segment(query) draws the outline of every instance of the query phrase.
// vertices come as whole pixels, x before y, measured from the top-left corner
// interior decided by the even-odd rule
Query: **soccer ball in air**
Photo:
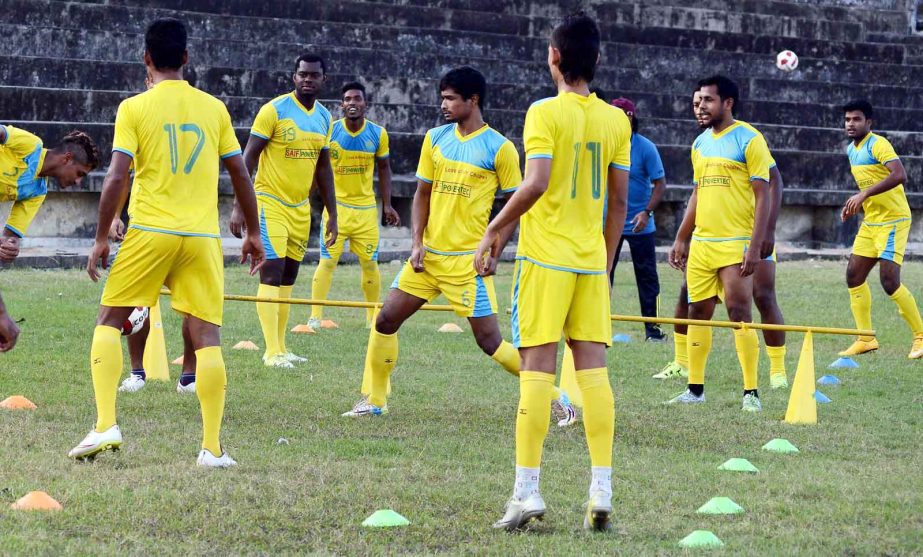
[[[798,57],[792,50],[785,50],[778,53],[776,59],[776,65],[779,70],[789,72],[794,70],[798,67],[799,61]]]
[[[149,307],[136,307],[122,325],[121,330],[121,334],[124,336],[132,335],[138,332],[143,326],[149,315]]]

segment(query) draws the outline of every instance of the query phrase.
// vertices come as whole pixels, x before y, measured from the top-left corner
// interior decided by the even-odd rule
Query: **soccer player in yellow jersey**
[[[879,265],[881,286],[898,306],[898,311],[910,328],[913,338],[909,359],[923,358],[923,323],[914,298],[909,289],[901,283],[901,267],[911,225],[911,213],[903,185],[906,181],[906,173],[902,163],[889,141],[871,131],[874,120],[873,108],[867,100],[856,100],[844,106],[846,134],[850,140],[847,150],[851,171],[861,192],[851,196],[842,209],[841,217],[843,221],[863,211],[864,217],[855,240],[847,268],[847,285],[849,289],[851,307],[857,328],[871,330],[871,292],[866,280],[873,267]],[[879,342],[873,337],[859,337],[853,344],[839,355],[850,356],[869,352],[879,348]]]
[[[753,293],[753,275],[768,248],[764,243],[771,214],[772,201],[768,191],[772,158],[762,134],[747,123],[735,120],[734,115],[739,96],[738,86],[731,80],[719,75],[699,81],[701,123],[708,127],[693,143],[691,156],[694,172],[695,202],[689,206],[694,213],[695,228],[681,227],[670,255],[671,265],[685,269],[689,304],[689,318],[710,320],[719,298],[724,300],[730,321],[750,322]],[[689,325],[687,337],[689,367],[688,389],[668,403],[704,403],[704,372],[711,347],[712,331],[710,327]],[[758,391],[759,340],[754,329],[735,330],[735,342],[744,380],[742,408],[747,411],[761,411]]]
[[[343,118],[333,123],[330,141],[330,158],[333,169],[338,217],[338,230],[337,241],[329,247],[321,245],[320,260],[313,279],[312,299],[325,300],[329,292],[333,273],[343,252],[345,240],[349,239],[351,251],[359,258],[361,287],[366,301],[378,303],[380,292],[380,274],[378,266],[379,238],[379,219],[373,184],[374,171],[377,166],[384,221],[393,226],[400,226],[400,218],[391,204],[391,175],[388,134],[385,128],[365,118],[367,103],[365,86],[358,82],[348,82],[341,87]],[[308,325],[315,329],[320,329],[323,317],[323,306],[313,306]],[[366,311],[367,327],[371,328],[374,310],[370,308]]]
[[[251,275],[263,264],[264,252],[259,235],[255,196],[225,104],[183,81],[183,66],[188,62],[186,27],[178,19],[166,18],[153,21],[146,30],[144,60],[154,87],[121,102],[116,116],[113,153],[101,195],[96,241],[88,259],[87,271],[93,281],[100,279],[99,265],[105,269],[109,253],[108,234],[118,205],[128,185],[128,168],[135,162],[133,220],[104,287],[90,357],[97,412],[96,426],[68,455],[77,459],[91,458],[108,449],[119,449],[123,439],[116,421],[116,397],[122,362],[120,326],[136,306],[153,306],[164,284],[172,291],[172,307],[186,317],[196,356],[197,395],[200,401],[203,425],[203,443],[196,463],[208,467],[228,467],[236,464],[221,446],[219,435],[224,410],[226,378],[219,331],[223,315],[224,268],[218,226],[218,183],[219,161],[225,165],[248,226],[242,249],[242,262],[251,259]]]
[[[516,480],[505,514],[493,527],[516,531],[546,511],[538,488],[542,450],[548,427],[548,405],[555,379],[557,350],[562,331],[573,353],[576,379],[584,400],[583,418],[591,463],[591,478],[584,529],[609,530],[612,507],[612,451],[614,431],[614,400],[606,363],[606,349],[611,343],[609,276],[626,217],[632,127],[626,114],[588,91],[599,59],[600,35],[596,22],[581,12],[568,17],[552,31],[547,62],[559,95],[533,103],[526,115],[523,140],[527,160],[525,179],[508,203],[489,225],[474,257],[481,274],[493,267],[502,247],[503,232],[522,218],[512,294],[512,340],[521,353],[520,398],[516,422]]]
[[[449,124],[429,130],[424,139],[416,175],[418,183],[413,202],[412,223],[413,244],[411,257],[399,273],[370,333],[366,358],[363,397],[344,417],[377,416],[386,413],[389,378],[398,357],[398,331],[401,325],[424,304],[442,294],[453,307],[457,315],[467,318],[478,346],[511,374],[519,376],[520,358],[515,348],[502,338],[496,318],[497,306],[492,275],[496,267],[495,263],[479,274],[473,265],[475,248],[485,230],[496,193],[512,193],[521,181],[518,151],[511,142],[484,122],[481,111],[486,99],[486,79],[472,67],[460,67],[447,72],[439,82],[442,112]],[[577,415],[563,393],[555,397],[555,414],[561,426],[572,423]],[[515,228],[515,221],[500,230],[499,247],[505,245]]]
[[[297,58],[292,78],[295,86],[294,91],[278,97],[263,106],[255,118],[244,154],[244,159],[250,172],[256,171],[254,183],[259,206],[260,233],[267,253],[267,260],[260,272],[259,298],[290,298],[307,247],[311,221],[310,188],[316,177],[324,204],[329,215],[321,243],[333,244],[337,234],[337,215],[328,147],[331,128],[331,114],[317,99],[326,79],[326,64],[320,56],[305,54]],[[256,307],[266,346],[263,359],[266,366],[292,369],[293,364],[307,361],[287,350],[285,339],[290,309],[288,304],[257,302]],[[231,225],[231,232],[239,237],[243,224],[239,210],[235,207]]]
[[[10,125],[0,125],[0,201],[14,201],[0,236],[0,261],[7,262],[13,261],[19,255],[21,238],[25,235],[47,194],[47,181],[49,177],[55,178],[62,189],[78,185],[85,176],[99,165],[99,155],[94,141],[83,132],[74,131],[64,136],[55,148],[47,149],[40,138],[26,131]]]

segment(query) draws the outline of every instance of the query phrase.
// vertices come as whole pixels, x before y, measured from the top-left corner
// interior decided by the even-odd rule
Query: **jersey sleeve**
[[[269,140],[273,137],[276,125],[278,121],[278,114],[276,108],[270,102],[261,107],[252,125],[250,133],[265,140]]]
[[[134,111],[132,110],[128,100],[124,100],[119,106],[116,116],[112,150],[124,153],[134,159],[138,148],[138,138]]]
[[[329,150],[332,136],[332,132],[333,124],[332,118],[328,111],[325,114],[326,125],[327,129],[323,145],[321,150]]]
[[[389,137],[386,129],[382,127],[379,137],[379,141],[378,148],[375,154],[376,158],[383,159],[389,157],[390,152],[389,151],[390,148],[389,143]]]
[[[631,165],[631,126],[627,116],[620,109],[613,109],[617,112],[616,119],[617,125],[615,136],[617,143],[615,149],[613,149],[612,156],[609,162],[609,166],[626,171],[630,171]]]
[[[665,173],[661,157],[658,150],[654,144],[650,143],[644,163],[645,165],[645,170],[651,181],[658,180],[665,177]]]
[[[6,138],[2,145],[19,158],[25,157],[33,153],[42,142],[38,137],[24,130],[11,126],[3,126],[6,132]]]
[[[692,184],[697,187],[700,177],[698,161],[698,154],[694,144],[690,152],[690,158],[693,171],[693,179]]]
[[[220,133],[219,142],[219,156],[223,159],[241,154],[240,145],[235,134],[232,122],[226,106],[222,102],[221,107],[221,119],[219,133]]]
[[[522,176],[520,166],[520,160],[518,152],[512,143],[508,139],[500,147],[495,158],[494,165],[498,180],[498,187],[502,193],[510,193],[516,190],[522,181]]]
[[[46,196],[42,195],[24,200],[16,201],[12,206],[6,223],[5,228],[17,236],[21,238],[25,235],[31,223],[35,217]]]
[[[525,120],[523,135],[523,142],[526,159],[552,159],[554,154],[554,135],[553,124],[546,118],[540,105],[532,105],[527,112]]]
[[[880,136],[875,136],[876,140],[871,149],[873,156],[881,165],[894,160],[898,160],[899,158],[890,142],[886,139]]]
[[[769,174],[770,162],[773,160],[767,144],[762,135],[756,135],[749,141],[744,153],[748,172],[751,181],[756,180],[769,181]]]
[[[421,151],[415,178],[424,182],[432,183],[434,179],[433,150],[431,136],[429,130],[425,135]]]

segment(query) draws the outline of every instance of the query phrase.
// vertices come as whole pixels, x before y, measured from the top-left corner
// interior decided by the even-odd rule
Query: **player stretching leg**
[[[96,427],[67,455],[80,460],[122,445],[122,436],[116,421],[116,394],[122,365],[121,326],[136,306],[149,307],[155,303],[164,284],[171,290],[173,308],[187,317],[191,340],[196,352],[197,394],[202,411],[203,443],[196,463],[209,467],[227,467],[236,464],[222,448],[219,437],[225,402],[226,378],[219,331],[223,315],[224,268],[218,226],[218,161],[224,162],[246,221],[248,232],[242,246],[242,262],[251,257],[251,274],[257,271],[265,258],[259,235],[255,198],[226,106],[217,99],[190,86],[183,78],[183,67],[188,61],[186,28],[179,20],[167,18],[154,21],[145,32],[144,62],[152,78],[153,88],[121,102],[116,117],[112,157],[101,195],[96,241],[88,258],[87,271],[92,280],[99,281],[98,264],[105,268],[110,250],[107,235],[120,200],[124,198],[130,163],[135,162],[137,189],[130,228],[105,284],[92,343],[90,359],[97,413]]]
[[[612,510],[612,451],[614,431],[614,400],[607,367],[606,348],[611,342],[609,273],[626,217],[632,127],[625,113],[588,92],[599,57],[600,33],[594,20],[582,14],[570,16],[554,29],[548,51],[548,65],[559,95],[533,103],[526,115],[523,139],[527,161],[525,180],[497,217],[490,223],[474,257],[480,271],[487,272],[501,252],[503,232],[522,218],[512,296],[512,333],[522,358],[519,406],[516,419],[516,476],[512,495],[507,504],[505,514],[493,527],[515,530],[544,515],[546,508],[538,488],[543,445],[548,429],[548,405],[555,380],[557,347],[562,331],[573,352],[577,380],[584,401],[583,418],[592,469],[584,529],[609,530]]]
[[[443,113],[449,124],[429,130],[424,139],[417,171],[418,184],[413,203],[413,245],[411,257],[399,273],[370,333],[366,363],[371,375],[370,393],[343,416],[381,415],[385,413],[389,378],[398,357],[398,331],[402,324],[424,304],[442,293],[458,315],[467,318],[478,346],[511,374],[519,375],[520,357],[513,345],[502,339],[496,317],[497,306],[493,282],[495,263],[479,275],[474,266],[474,254],[477,243],[486,228],[491,206],[497,191],[508,194],[514,191],[521,181],[518,152],[511,142],[484,122],[481,111],[486,97],[486,80],[481,73],[469,66],[448,71],[439,84]],[[575,417],[575,412],[565,397],[559,397],[566,412],[561,418],[569,424]],[[516,225],[515,220],[500,231],[500,247],[506,244]]]

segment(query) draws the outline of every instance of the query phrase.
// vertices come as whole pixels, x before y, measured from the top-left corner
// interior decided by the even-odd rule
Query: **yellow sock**
[[[593,467],[612,467],[612,450],[615,426],[614,398],[606,367],[597,369],[578,370],[576,374],[577,382],[582,393],[584,403],[583,418],[586,439]]]
[[[203,426],[203,435],[202,448],[208,450],[216,456],[221,456],[220,431],[224,412],[226,388],[227,383],[225,366],[220,347],[214,346],[196,350],[196,393],[200,402]]]
[[[92,379],[97,410],[96,432],[103,432],[116,424],[116,399],[119,379],[121,374],[122,362],[121,331],[112,327],[99,325],[94,328],[90,359]]]
[[[530,371],[520,371],[520,398],[517,415],[516,426],[516,465],[531,468],[540,468],[543,445],[549,427],[551,394],[555,378],[555,374]]]
[[[397,333],[387,335],[380,333],[373,327],[370,336],[366,358],[366,366],[370,369],[371,381],[369,396],[369,402],[375,406],[382,407],[386,404],[387,398],[389,379],[397,360],[399,350],[399,346]]]
[[[674,333],[675,361],[678,364],[688,369],[689,367],[689,362],[687,340],[687,334]]]
[[[705,370],[712,343],[712,331],[711,327],[693,325],[689,325],[687,329],[687,349],[689,364],[689,373],[688,384],[704,384]]]
[[[521,361],[519,351],[509,342],[503,340],[491,357],[494,360],[509,373],[518,377],[520,374],[520,369]]]
[[[786,375],[785,361],[786,351],[786,346],[771,346],[767,345],[766,350],[770,360],[770,375]]]
[[[278,332],[279,310],[279,304],[275,303],[261,302],[257,302],[256,307],[266,347],[264,354],[264,358],[275,356],[281,352],[279,344]],[[257,293],[258,297],[263,298],[277,299],[279,296],[280,287],[260,284]]]
[[[333,273],[337,265],[338,260],[321,258],[319,262],[312,281],[312,291],[311,295],[312,299],[323,300],[327,299],[331,286]],[[312,306],[311,313],[311,318],[322,319],[324,306]]]
[[[918,335],[923,334],[923,320],[918,309],[914,297],[910,291],[903,284],[890,296],[898,306],[899,313],[908,325],[914,335]]]
[[[278,304],[278,331],[277,335],[280,352],[284,354],[288,352],[285,339],[288,331],[288,324],[290,313],[290,304]],[[294,285],[279,286],[279,298],[291,298],[293,293]]]
[[[380,295],[380,273],[377,261],[368,261],[364,262],[360,261],[360,279],[362,289],[366,302],[378,302]],[[367,308],[366,313],[367,322],[371,323],[375,313],[374,308]]]
[[[758,389],[758,378],[757,376],[759,357],[759,339],[755,330],[748,329],[734,331],[736,350],[743,374],[744,390]]]
[[[867,281],[861,285],[853,288],[849,288],[850,300],[850,304],[851,308],[857,328],[862,329],[872,329],[871,308],[872,303],[871,298],[871,291]],[[861,336],[860,340],[870,340],[873,338]]]

